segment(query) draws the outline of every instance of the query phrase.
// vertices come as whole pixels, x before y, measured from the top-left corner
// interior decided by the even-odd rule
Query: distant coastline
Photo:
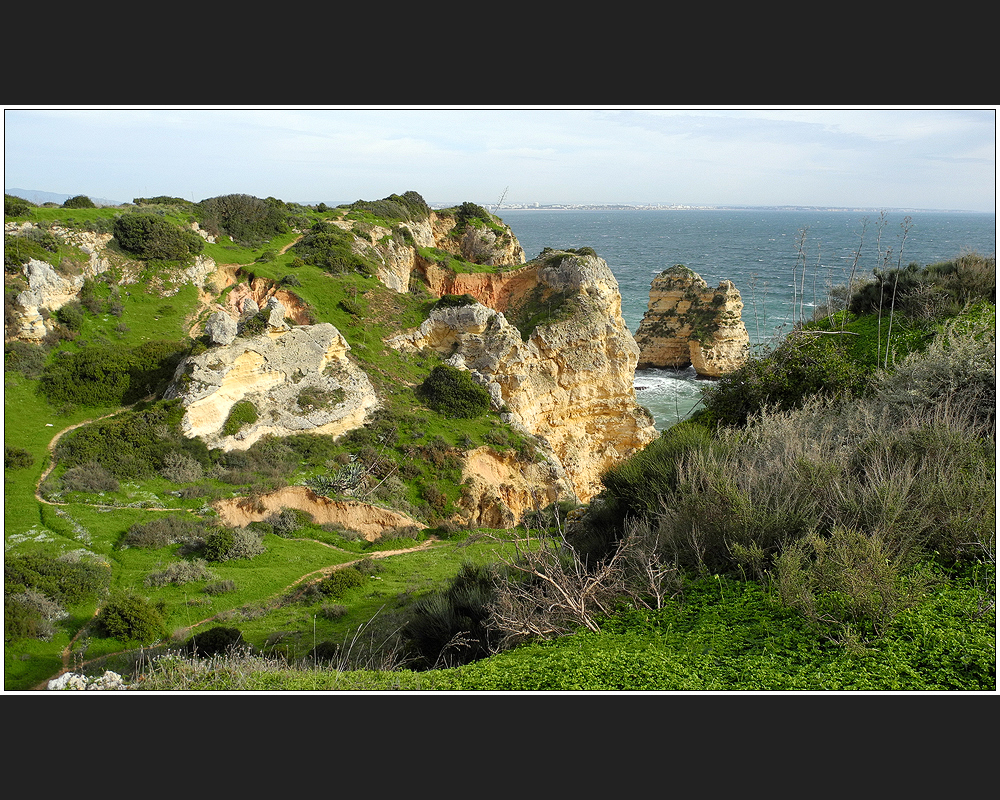
[[[852,206],[806,206],[802,205],[762,206],[666,204],[512,204],[505,204],[496,210],[487,205],[493,213],[497,214],[503,211],[516,210],[535,210],[542,211],[565,210],[634,210],[638,211],[651,210],[689,210],[754,211],[762,210],[771,211],[813,211],[878,213],[882,211],[894,213],[946,213],[969,214],[990,214],[996,212],[949,209],[883,208]]]

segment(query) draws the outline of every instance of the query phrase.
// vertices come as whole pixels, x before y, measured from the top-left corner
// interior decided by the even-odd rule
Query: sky
[[[987,107],[523,107],[264,107],[4,106],[4,185],[17,188],[130,202],[135,198],[165,195],[196,201],[234,192],[309,204],[371,200],[414,190],[435,208],[469,201],[492,207],[503,198],[505,204],[669,204],[715,206],[801,205],[883,209],[996,211],[996,107]]]

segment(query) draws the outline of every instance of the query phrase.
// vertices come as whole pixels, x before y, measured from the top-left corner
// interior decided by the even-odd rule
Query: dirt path
[[[322,568],[305,574],[278,592],[270,596],[265,602],[271,602],[289,593],[292,589],[305,581],[327,576],[336,571],[359,563],[368,558],[381,559],[428,549],[439,543],[438,539],[430,538],[413,547],[388,551],[377,551],[355,560]],[[88,627],[84,624],[61,653],[62,667],[59,672],[34,687],[33,691],[46,691],[49,682],[72,670],[70,664],[73,645]],[[87,665],[112,657],[135,652],[134,650],[125,650],[76,663],[72,669],[77,670]],[[198,627],[211,622],[225,611],[178,629],[177,633],[183,636]],[[330,544],[302,538],[300,541],[310,541],[341,552],[347,552]],[[98,608],[91,619],[96,619],[100,609]]]

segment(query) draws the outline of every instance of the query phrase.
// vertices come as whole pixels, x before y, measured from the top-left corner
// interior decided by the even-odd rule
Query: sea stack
[[[640,350],[637,368],[684,368],[693,366],[700,377],[716,378],[741,366],[749,357],[749,336],[742,318],[743,303],[739,292],[731,281],[723,279],[714,290],[697,273],[682,265],[675,265],[657,275],[651,283],[649,304],[635,337]]]

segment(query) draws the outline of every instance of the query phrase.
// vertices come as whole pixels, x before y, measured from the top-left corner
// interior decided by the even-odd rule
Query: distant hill
[[[55,203],[60,205],[70,198],[75,196],[81,193],[69,194],[64,194],[35,190],[15,188],[5,188],[5,194],[7,194],[21,198],[40,205],[49,202]],[[124,201],[111,200],[90,196],[90,198],[95,205],[104,206],[116,206],[123,205]]]

